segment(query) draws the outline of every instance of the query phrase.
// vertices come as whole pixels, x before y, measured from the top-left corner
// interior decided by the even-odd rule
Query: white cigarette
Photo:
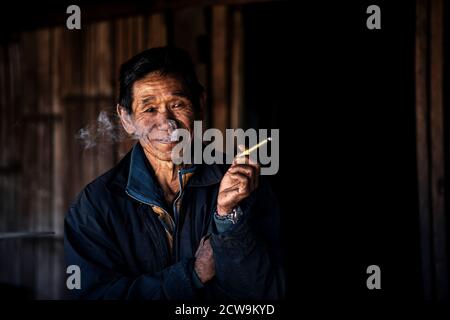
[[[257,144],[250,148],[246,150],[245,150],[237,155],[236,158],[243,157],[248,155],[259,148],[260,147],[267,143],[269,141],[271,141],[271,137],[270,137],[266,139]]]

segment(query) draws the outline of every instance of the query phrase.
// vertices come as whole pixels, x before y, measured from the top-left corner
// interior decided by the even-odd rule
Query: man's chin
[[[161,148],[170,147],[172,149],[175,145],[179,143],[178,141],[158,141],[157,143],[163,147]]]
[[[157,149],[156,147],[156,154],[157,154],[159,159],[165,161],[170,161],[172,156],[172,151],[175,146],[178,143],[176,142],[174,143],[169,143],[159,144]]]
[[[163,142],[165,143],[154,141],[150,144],[147,143],[142,145],[147,155],[147,156],[151,156],[161,161],[171,161],[172,159],[172,151],[178,142],[168,142],[170,143]]]

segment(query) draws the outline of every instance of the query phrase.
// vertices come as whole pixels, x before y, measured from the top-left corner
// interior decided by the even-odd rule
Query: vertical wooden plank
[[[136,38],[135,43],[136,41],[135,51],[134,55],[135,54],[140,52],[146,49],[145,44],[145,24],[144,26],[145,21],[144,16],[140,15],[138,16],[133,18],[132,21],[135,30],[134,31]]]
[[[178,47],[185,49],[191,56],[199,82],[204,86],[205,90],[207,90],[209,85],[208,81],[210,77],[209,70],[209,64],[211,57],[211,49],[208,40],[209,39],[208,35],[207,24],[209,24],[206,15],[208,9],[201,6],[193,6],[174,11],[170,20],[173,24],[172,31],[172,42]],[[210,109],[206,107],[203,111],[203,119],[205,128],[209,126],[209,117]]]
[[[37,214],[35,230],[42,231],[51,230],[52,224],[52,203],[51,196],[52,192],[53,136],[53,125],[51,93],[50,72],[51,65],[50,48],[50,30],[47,28],[36,31],[37,43],[39,46],[36,50],[38,63],[37,70],[37,86],[39,94],[36,120],[33,112],[29,121],[36,122],[39,150],[36,155],[36,169],[39,179],[36,192],[37,196],[36,202],[37,206],[36,210],[33,214]],[[51,279],[52,270],[49,258],[49,245],[48,241],[38,241],[36,251],[36,263],[35,268],[37,275],[37,298],[44,299],[50,297]]]
[[[212,76],[211,84],[212,88],[212,123],[213,127],[219,129],[224,133],[226,128],[229,126],[229,88],[228,83],[229,79],[228,64],[228,50],[227,43],[228,35],[227,31],[228,13],[228,8],[223,5],[212,6],[212,64],[211,68]]]
[[[126,41],[127,44],[125,50],[125,55],[127,59],[131,57],[136,50],[136,36],[134,28],[133,20],[134,19],[129,17],[125,19],[125,33],[127,34]]]
[[[158,47],[167,45],[167,27],[164,14],[158,13],[157,14],[153,14],[148,17],[148,31],[147,42],[146,44],[147,48]]]
[[[0,47],[0,109],[1,115],[0,126],[0,146],[1,150],[0,159],[0,230],[5,231],[14,231],[18,229],[17,219],[19,215],[16,209],[16,195],[18,190],[17,183],[17,173],[14,164],[17,160],[16,137],[16,130],[14,125],[16,121],[17,91],[18,78],[17,59],[15,56],[17,49],[17,43],[9,43]],[[16,240],[9,241],[0,241],[0,260],[6,263],[0,263],[0,282],[16,285],[20,284],[20,257],[17,253],[20,249],[20,243]]]
[[[79,130],[82,126],[83,113],[82,94],[82,63],[83,59],[82,32],[72,32],[66,29],[63,31],[63,42],[61,54],[69,63],[63,64],[61,77],[63,81],[61,85],[62,98],[63,102],[63,117],[64,143],[65,157],[71,161],[64,161],[64,175],[67,183],[64,186],[64,202],[67,206],[80,191],[83,184],[82,165],[82,160],[83,150],[81,144],[75,138]]]
[[[11,119],[10,111],[12,106],[10,81],[11,65],[9,50],[9,45],[6,45],[2,50],[4,62],[3,64],[2,89],[2,106],[3,104],[2,111],[2,150],[1,163],[5,170],[2,176],[2,192],[4,192],[4,200],[2,204],[2,215],[4,215],[4,227],[7,231],[14,227],[11,223],[11,210],[9,201],[8,178],[9,175],[8,170],[10,160],[8,155],[11,150],[11,146],[7,139],[12,135],[9,131]]]
[[[97,87],[96,82],[97,78],[95,72],[95,48],[97,40],[95,26],[92,22],[83,32],[83,39],[82,46],[83,50],[82,55],[82,98],[82,116],[81,121],[78,125],[77,132],[81,129],[90,126],[96,127],[97,110],[96,101]],[[82,182],[79,187],[79,191],[86,184],[94,178],[97,171],[96,148],[84,148],[84,144],[79,140],[79,147],[82,151],[81,169],[82,171]]]
[[[106,21],[94,24],[97,33],[97,37],[98,42],[96,44],[96,60],[97,70],[96,70],[98,77],[98,86],[99,94],[106,97],[113,96],[112,83],[115,79],[112,68],[112,52],[113,48],[111,46],[111,22]]]
[[[121,64],[125,61],[125,56],[123,48],[125,44],[125,40],[124,19],[118,19],[113,22],[114,24],[114,37],[113,41],[114,49],[114,55],[115,55],[113,71],[115,75],[115,96],[118,97],[119,93],[119,83],[118,83],[120,68]],[[124,153],[123,150],[123,144],[121,141],[116,144],[116,151],[115,149],[116,154],[115,159],[121,159]],[[121,126],[118,126],[117,131],[123,133]]]
[[[113,121],[115,112],[114,99],[112,84],[113,79],[112,60],[111,33],[111,29],[110,22],[101,22],[95,24],[96,37],[95,64],[93,69],[97,78],[96,83],[98,84],[97,91],[98,98],[97,101],[97,118],[100,112],[105,112],[108,116],[109,120]],[[113,167],[114,163],[114,142],[109,134],[105,132],[105,134],[101,136],[99,142],[100,144],[97,149],[97,176]]]
[[[17,230],[18,226],[18,219],[15,206],[17,201],[16,196],[18,190],[17,183],[18,169],[17,165],[18,163],[17,136],[17,123],[18,119],[17,114],[18,88],[19,83],[18,74],[18,61],[16,56],[18,48],[17,42],[11,42],[0,47],[1,60],[0,71],[0,92],[1,96],[0,105],[1,118],[0,123],[0,146],[1,150],[0,159],[0,198],[1,202],[0,207],[0,230],[6,231],[11,230]]]
[[[20,160],[22,164],[28,164],[22,166],[23,169],[21,177],[21,198],[19,210],[21,213],[22,219],[20,227],[25,230],[33,230],[34,222],[33,223],[34,216],[30,213],[34,211],[35,200],[34,193],[37,178],[34,165],[36,161],[35,155],[37,146],[36,135],[33,126],[26,122],[26,116],[37,110],[37,106],[35,94],[37,92],[36,69],[37,62],[35,54],[31,55],[30,52],[35,52],[37,46],[35,33],[30,32],[26,32],[21,35],[20,43],[21,57],[23,66],[22,70],[24,79],[28,81],[23,81],[20,89],[22,93],[21,120],[20,144],[21,156]]]
[[[444,30],[443,23],[443,17],[444,13],[442,0],[433,0],[431,3],[431,17],[430,21],[431,43],[430,49],[431,67],[430,79],[431,83],[430,101],[431,137],[432,164],[431,168],[431,186],[433,213],[433,235],[435,266],[436,287],[437,299],[441,301],[447,301],[448,297],[448,274],[447,263],[445,207],[444,172],[445,165],[444,150],[444,132],[443,95],[444,91],[443,74],[443,34]]]
[[[6,151],[7,155],[8,167],[19,162],[19,151],[17,147],[20,141],[16,138],[20,136],[16,125],[19,121],[18,114],[18,110],[20,107],[20,94],[19,90],[22,79],[20,77],[19,46],[17,42],[9,44],[8,49],[9,73],[10,101],[6,111],[8,116],[7,130],[8,138],[7,142],[9,145]],[[19,230],[19,226],[22,213],[17,211],[18,195],[20,191],[19,184],[19,172],[14,172],[7,175],[8,181],[8,187],[9,191],[5,194],[8,198],[10,211],[8,214],[10,217],[9,230]],[[21,255],[22,249],[22,245],[20,240],[16,240],[11,243],[13,250],[10,257],[5,257],[13,270],[14,280],[17,285],[22,285],[21,265],[24,263]]]
[[[421,257],[423,288],[424,297],[427,301],[431,301],[433,297],[432,243],[431,242],[431,207],[429,195],[429,176],[428,143],[429,139],[428,130],[428,115],[427,70],[428,52],[427,48],[428,34],[428,0],[417,0],[416,5],[416,25],[415,48],[415,55],[416,117],[416,144],[417,166],[419,205],[420,231],[420,243]]]
[[[124,61],[144,48],[144,20],[143,16],[119,19],[114,23],[114,34],[118,41],[111,41],[112,31],[111,22],[92,23],[86,32],[83,41],[82,79],[83,89],[82,93],[83,109],[82,123],[80,127],[90,126],[95,129],[99,124],[97,120],[100,112],[106,112],[111,120],[115,119],[115,97],[112,84],[117,75],[114,71],[119,69],[119,65],[113,65],[119,60]],[[81,151],[83,155],[82,159],[83,185],[89,182],[103,172],[111,168],[114,162],[113,146],[108,135],[98,135],[95,147]],[[130,143],[119,143],[119,147],[126,148],[125,153],[130,149]],[[114,62],[111,52],[115,52]]]
[[[65,180],[63,163],[66,161],[64,151],[64,133],[62,125],[62,121],[55,121],[53,125],[53,148],[52,152],[53,156],[52,180],[52,228],[57,237],[62,237],[63,233],[64,201],[63,185]],[[61,119],[63,115],[63,110],[61,98],[61,67],[64,62],[61,54],[62,46],[62,36],[64,31],[62,27],[58,27],[51,30],[51,57],[50,74],[51,92],[52,108],[51,112],[55,119]]]
[[[62,246],[63,228],[63,219],[67,208],[64,203],[64,194],[63,187],[65,182],[64,169],[63,163],[68,160],[65,159],[64,130],[62,121],[58,120],[53,123],[53,150],[52,185],[52,229],[56,234],[50,245],[51,256],[49,257],[51,266],[50,281],[50,294],[49,298],[55,299],[61,296],[64,264],[61,260],[61,252],[57,251],[58,246]],[[52,112],[56,119],[62,119],[63,113],[61,90],[62,66],[65,62],[62,54],[63,36],[64,31],[63,27],[56,27],[51,30],[51,46],[50,50],[51,54],[50,75],[51,90]]]
[[[81,188],[86,184],[94,179],[103,172],[112,167],[113,162],[112,141],[107,134],[103,134],[95,130],[103,128],[99,125],[98,118],[101,112],[105,112],[110,116],[113,109],[112,103],[111,68],[110,29],[109,22],[101,22],[99,23],[92,23],[86,32],[83,41],[82,81],[83,87],[82,97],[83,105],[83,117],[78,130],[82,128],[90,128],[93,135],[94,146],[83,150],[82,164],[83,180]]]
[[[243,62],[244,52],[243,54],[244,44],[243,15],[240,8],[233,11],[233,25],[232,32],[233,30],[231,57],[231,109],[230,113],[231,113],[230,119],[232,128],[242,128],[243,120],[242,118],[243,114],[243,92],[244,72],[243,68],[244,60]]]
[[[80,72],[81,67],[80,62],[81,57],[80,42],[81,32],[72,32],[63,28],[61,36],[61,48],[58,54],[71,63],[61,63],[60,78],[60,87],[62,122],[62,127],[63,135],[61,136],[65,161],[61,164],[63,173],[63,200],[66,210],[69,204],[75,197],[76,193],[77,180],[80,174],[77,170],[78,159],[79,153],[75,152],[74,138],[76,133],[71,127],[75,119],[73,118],[80,114],[76,110],[79,106],[77,94],[80,90],[81,79]]]
[[[37,169],[39,180],[36,192],[37,196],[37,218],[35,230],[42,231],[47,231],[51,226],[51,206],[52,178],[53,121],[51,116],[52,112],[52,108],[50,80],[50,29],[43,29],[36,32],[38,48],[36,48],[38,60],[37,73],[38,104],[36,113],[31,113],[29,121],[35,122],[37,127],[38,141],[39,150],[36,155],[37,161]]]
[[[65,299],[65,292],[66,294],[65,285],[65,281],[67,274],[66,275],[65,263],[64,248],[62,239],[52,242],[52,262],[54,267],[52,276],[53,280],[53,290],[51,298],[54,299]]]
[[[0,111],[2,115],[0,118],[0,148],[5,151],[0,153],[0,165],[6,172],[7,164],[6,154],[7,150],[7,122],[8,120],[6,116],[5,117],[8,102],[6,94],[7,90],[7,65],[6,49],[4,46],[0,46],[0,93],[1,91],[0,100]],[[5,173],[0,173],[0,190],[1,194],[0,196],[2,201],[0,203],[0,231],[7,231],[7,210],[6,201],[5,197],[7,188],[7,181]]]
[[[144,29],[145,27],[145,20],[142,16],[123,19],[118,19],[115,23],[115,51],[116,57],[115,61],[116,79],[118,79],[120,65],[141,51],[145,49],[145,43],[146,33]],[[130,150],[135,141],[128,139],[124,139],[117,144],[117,158],[120,159]],[[123,130],[119,125],[118,130]],[[118,94],[118,90],[116,90],[116,94]]]
[[[20,75],[20,52],[18,42],[14,42],[9,45],[9,49],[10,73],[9,82],[11,89],[11,101],[7,111],[9,111],[7,133],[9,135],[7,141],[9,145],[8,150],[6,150],[8,157],[8,166],[10,166],[13,172],[9,177],[8,187],[11,191],[9,197],[11,202],[10,209],[10,214],[12,217],[12,223],[14,230],[19,230],[21,215],[17,213],[19,198],[20,188],[19,184],[20,180],[20,155],[18,146],[21,142],[17,139],[20,137],[19,127],[21,98],[20,85],[23,80]]]
[[[173,41],[175,45],[188,51],[192,58],[198,78],[201,84],[206,84],[207,76],[207,67],[205,61],[202,61],[202,54],[205,54],[199,51],[199,46],[201,38],[206,36],[206,24],[203,7],[188,7],[175,11],[173,14]]]
[[[24,33],[20,40],[20,49],[10,56],[20,56],[21,64],[20,71],[23,75],[20,88],[21,104],[11,103],[11,105],[21,111],[20,141],[14,146],[20,152],[23,174],[21,178],[21,188],[20,201],[21,205],[16,208],[16,218],[21,230],[28,231],[38,231],[51,230],[52,224],[52,138],[53,126],[51,114],[51,102],[49,73],[50,63],[49,43],[50,39],[48,28],[39,31]],[[48,259],[48,246],[37,246],[27,257],[21,254],[22,247],[19,241],[14,241],[10,243],[15,245],[15,253],[21,263],[16,269],[16,273],[26,270],[22,266],[32,265],[34,268],[32,274],[20,275],[20,282],[29,281],[31,286],[36,288],[37,297],[48,297],[51,270]]]
[[[435,298],[440,301],[446,301],[448,297],[448,279],[446,237],[444,173],[445,175],[443,92],[444,88],[443,77],[443,34],[444,30],[443,21],[443,0],[418,0],[416,8],[416,120],[419,202],[422,272],[424,296],[427,301]]]
[[[115,62],[116,82],[119,78],[120,67],[123,62],[125,62],[126,58],[128,55],[126,51],[126,47],[127,39],[128,34],[126,32],[125,19],[118,19],[115,23],[115,40],[114,38],[115,46],[115,55],[116,57]],[[126,151],[128,148],[123,141],[119,141],[116,147],[117,159],[121,159],[126,153]],[[119,84],[117,84],[116,96],[118,97],[119,91]],[[123,130],[120,126],[118,129],[119,131]]]
[[[54,239],[38,239],[28,242],[28,251],[45,249],[45,259],[47,263],[47,275],[48,287],[44,290],[38,288],[38,297],[52,299],[61,297],[64,283],[64,265],[62,253],[58,248],[62,246],[63,218],[70,203],[79,191],[81,171],[80,165],[81,153],[77,146],[78,142],[74,139],[82,110],[80,100],[81,83],[80,70],[81,53],[80,42],[80,32],[72,32],[63,27],[57,27],[50,30],[50,45],[49,50],[51,54],[49,72],[51,104],[50,113],[55,120],[52,123],[53,136],[52,155],[52,194],[51,213],[53,230],[57,233]]]
[[[21,37],[21,58],[23,62],[23,78],[27,80],[23,82],[21,88],[23,103],[21,107],[22,127],[20,139],[21,157],[23,172],[21,179],[21,189],[22,187],[20,212],[22,219],[22,226],[25,231],[35,231],[39,225],[40,221],[40,214],[42,207],[41,198],[39,198],[38,193],[40,186],[41,175],[39,171],[39,164],[41,159],[37,159],[40,147],[40,137],[39,133],[38,122],[33,120],[40,111],[39,107],[43,102],[39,97],[41,93],[39,89],[38,69],[39,61],[38,53],[39,39],[37,32],[26,32]],[[30,249],[29,254],[24,260],[24,264],[20,271],[24,272],[23,277],[34,291],[38,294],[42,278],[38,275],[42,270],[39,265],[40,252],[38,246],[33,244]],[[32,270],[29,266],[35,266]]]
[[[35,95],[37,91],[35,69],[37,61],[36,54],[29,54],[36,51],[37,42],[35,33],[31,32],[26,32],[21,34],[19,42],[21,67],[20,71],[22,79],[19,90],[21,94],[21,105],[17,106],[20,118],[19,125],[20,132],[18,136],[20,141],[17,145],[20,155],[21,169],[19,203],[17,207],[18,217],[18,230],[33,230],[33,221],[34,203],[35,199],[33,196],[36,182],[35,169],[37,142],[34,128],[26,120],[26,116],[38,108]],[[27,246],[22,240],[21,242],[24,255],[19,269],[22,284],[34,289],[37,282],[36,270],[31,268],[36,264],[34,247]]]

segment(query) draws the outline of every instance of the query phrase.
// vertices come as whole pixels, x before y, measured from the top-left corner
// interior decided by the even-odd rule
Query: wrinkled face
[[[167,75],[161,75],[158,73],[152,73],[135,82],[133,86],[133,92],[132,115],[125,115],[123,111],[121,114],[122,122],[126,131],[138,138],[146,153],[160,160],[165,161],[171,160],[171,153],[174,146],[178,143],[178,139],[174,130],[180,128],[188,129],[192,136],[194,118],[195,120],[194,109],[190,97],[188,89],[184,86],[182,81],[175,76]],[[128,116],[128,119],[124,119],[124,116]]]

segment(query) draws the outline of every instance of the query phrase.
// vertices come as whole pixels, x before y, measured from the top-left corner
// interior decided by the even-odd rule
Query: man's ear
[[[118,104],[117,103],[116,110],[118,115],[121,121],[121,123],[124,129],[129,135],[133,135],[135,132],[135,127],[132,121],[131,116],[126,109]]]

